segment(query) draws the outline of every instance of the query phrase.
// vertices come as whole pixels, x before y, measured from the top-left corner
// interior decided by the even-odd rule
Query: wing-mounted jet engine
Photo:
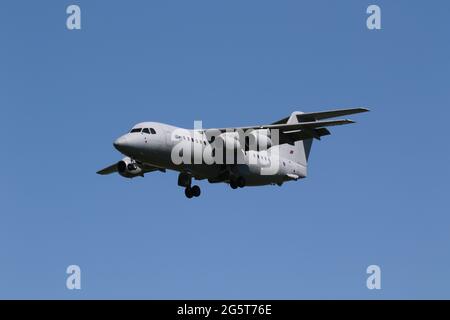
[[[133,178],[137,176],[143,176],[143,170],[140,164],[128,157],[126,157],[117,163],[117,170],[120,175],[127,178]]]

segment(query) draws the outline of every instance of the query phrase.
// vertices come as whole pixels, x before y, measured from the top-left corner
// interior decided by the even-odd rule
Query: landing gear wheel
[[[233,189],[237,189],[238,187],[238,185],[236,181],[234,180],[230,180],[230,181],[229,183],[231,188]]]
[[[191,188],[191,194],[195,197],[199,197],[201,193],[201,190],[199,186],[195,185]]]
[[[190,199],[194,196],[191,188],[187,188],[186,187],[185,192],[186,197]]]
[[[244,187],[246,183],[245,184],[245,179],[243,177],[239,177],[237,180],[237,184],[239,188],[243,188]]]

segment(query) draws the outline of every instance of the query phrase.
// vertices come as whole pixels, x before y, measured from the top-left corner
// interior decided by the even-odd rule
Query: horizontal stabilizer
[[[350,109],[343,109],[320,112],[306,113],[305,113],[297,115],[297,118],[299,122],[305,122],[321,120],[331,118],[337,117],[354,114],[370,111],[368,109],[364,108],[352,108]]]
[[[296,115],[299,122],[310,122],[320,120],[337,117],[348,115],[360,113],[370,111],[366,108],[359,107],[357,108],[341,109],[318,112],[304,113],[300,113]],[[274,125],[279,124],[286,124],[290,117],[287,117],[273,123]]]

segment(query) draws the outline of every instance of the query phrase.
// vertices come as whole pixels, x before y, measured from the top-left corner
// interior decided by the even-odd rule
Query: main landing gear
[[[229,182],[230,186],[232,189],[243,188],[246,184],[245,179],[243,177],[239,177],[237,178],[231,178]]]
[[[200,196],[201,192],[200,187],[197,185],[195,185],[191,187],[186,187],[185,190],[185,194],[187,198],[197,197]]]
[[[192,186],[191,187],[192,181],[192,177],[190,174],[186,173],[180,173],[178,179],[178,185],[184,187],[185,187],[185,194],[187,198],[199,197],[201,193],[200,187],[196,185]]]

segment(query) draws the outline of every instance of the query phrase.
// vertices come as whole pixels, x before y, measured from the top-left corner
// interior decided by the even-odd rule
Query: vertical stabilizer
[[[282,157],[289,159],[306,167],[307,165],[310,152],[313,140],[312,138],[308,139],[297,141],[292,145],[287,143],[280,145],[280,153]],[[296,115],[303,114],[303,112],[295,111],[291,115],[287,121],[287,124],[292,124],[299,123]]]

